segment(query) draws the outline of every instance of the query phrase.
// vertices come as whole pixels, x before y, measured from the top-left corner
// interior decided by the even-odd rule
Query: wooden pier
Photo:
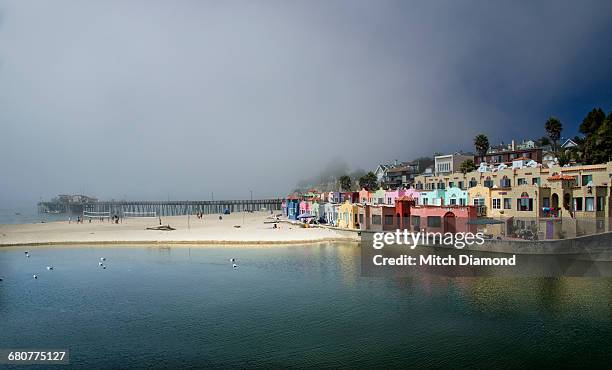
[[[224,213],[226,210],[230,212],[257,211],[265,210],[280,211],[282,199],[261,199],[257,200],[230,200],[208,201],[101,201],[89,203],[83,203],[76,210],[73,204],[69,211],[73,213],[92,212],[108,212],[112,215],[123,216],[124,213],[154,213],[159,216],[169,216],[193,214],[199,213],[208,214]],[[65,212],[63,208],[53,202],[40,202],[38,205],[39,212],[58,210]]]

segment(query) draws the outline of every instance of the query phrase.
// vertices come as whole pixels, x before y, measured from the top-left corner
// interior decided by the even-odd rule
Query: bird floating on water
[[[238,266],[238,265],[234,263],[232,266],[233,268],[237,268]]]
[[[103,264],[102,262],[99,262],[99,265],[100,267],[104,265]]]
[[[107,259],[105,257],[101,257],[100,259],[101,261],[105,261]]]
[[[106,269],[106,266],[102,266],[102,269]]]
[[[235,262],[235,258],[230,258],[230,262]]]
[[[47,266],[47,268],[46,266],[47,270],[53,270],[54,269],[53,266]]]
[[[37,279],[38,278],[36,274],[34,274],[33,277],[35,279]]]

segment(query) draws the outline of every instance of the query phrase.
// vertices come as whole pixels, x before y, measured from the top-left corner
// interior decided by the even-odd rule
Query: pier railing
[[[126,213],[136,213],[149,214],[153,212],[160,216],[169,216],[201,213],[206,214],[211,214],[222,213],[226,211],[232,212],[255,211],[267,210],[280,211],[282,199],[259,199],[257,200],[229,200],[207,201],[103,201],[88,203],[83,203],[76,207],[72,206],[69,211],[73,213],[90,212],[108,212],[112,215],[116,215],[120,216]],[[52,202],[41,202],[39,205],[39,211],[61,209],[64,213],[65,210]]]

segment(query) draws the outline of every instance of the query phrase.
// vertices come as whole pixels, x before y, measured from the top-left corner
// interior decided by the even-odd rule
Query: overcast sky
[[[62,193],[86,193],[105,199],[200,199],[243,198],[280,196],[338,156],[354,167],[372,169],[379,163],[456,150],[472,150],[472,138],[482,131],[494,142],[541,136],[547,116],[559,116],[566,128],[566,136],[574,136],[579,121],[594,105],[612,111],[612,1],[248,1],[19,1],[0,1],[0,206],[26,204]]]

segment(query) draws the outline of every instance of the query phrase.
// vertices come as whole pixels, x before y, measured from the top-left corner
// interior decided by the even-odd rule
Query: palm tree
[[[545,128],[548,135],[553,145],[553,151],[557,154],[557,149],[558,141],[560,138],[562,130],[562,124],[560,120],[554,117],[550,117],[545,124]]]
[[[476,151],[479,155],[479,156],[484,158],[489,148],[489,141],[487,136],[483,134],[478,134],[474,139],[474,143]]]
[[[343,191],[349,191],[351,188],[352,181],[350,176],[347,175],[343,175],[338,179],[340,186]]]

